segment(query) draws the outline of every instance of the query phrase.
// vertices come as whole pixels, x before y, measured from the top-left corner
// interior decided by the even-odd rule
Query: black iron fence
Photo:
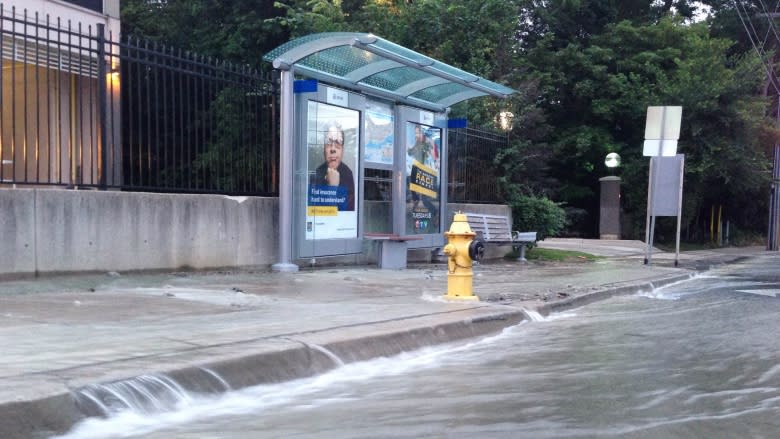
[[[98,141],[97,106],[100,83],[98,79],[97,46],[95,39],[84,35],[95,33],[94,29],[35,15],[31,17],[24,11],[19,16],[14,8],[9,16],[0,5],[0,57],[2,64],[0,75],[0,182],[13,183],[70,185],[82,180],[97,185],[98,179],[100,150]]]
[[[100,26],[84,26],[12,9],[9,14],[0,4],[0,58],[2,62],[0,97],[0,184],[109,188],[129,190],[267,195],[276,194],[276,167],[278,162],[277,91],[270,75],[248,68],[128,38],[117,41]]]
[[[0,3],[0,57],[3,67],[0,73],[0,186],[13,185],[32,186],[37,185],[141,191],[211,193],[275,196],[278,192],[279,134],[278,85],[269,74],[248,67],[236,65],[133,38],[116,39],[101,26],[84,26],[12,9],[8,14]],[[498,149],[506,146],[506,135],[469,128],[449,130],[449,199],[458,202],[501,202],[493,160]]]
[[[463,128],[448,130],[448,195],[450,201],[465,203],[503,203],[504,201],[498,182],[499,170],[494,161],[498,151],[508,146],[508,138],[506,134],[477,128]]]
[[[121,87],[122,166],[123,186],[132,189],[271,195],[277,193],[278,133],[277,89],[269,76],[250,68],[233,65],[213,59],[131,39],[117,45]]]

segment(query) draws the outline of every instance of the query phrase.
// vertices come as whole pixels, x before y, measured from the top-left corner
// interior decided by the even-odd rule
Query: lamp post
[[[621,178],[614,175],[599,178],[600,184],[600,204],[599,235],[600,239],[620,239],[621,232],[620,221],[620,190]],[[621,159],[617,153],[608,153],[605,159],[605,165],[610,171],[612,175],[620,165]]]

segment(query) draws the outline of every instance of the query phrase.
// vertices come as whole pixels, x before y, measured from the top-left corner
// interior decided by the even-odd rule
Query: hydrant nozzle
[[[473,293],[473,272],[472,268],[473,262],[469,252],[469,248],[476,235],[471,229],[466,215],[459,212],[454,215],[453,221],[448,232],[443,233],[449,242],[443,249],[443,253],[448,256],[448,289],[444,299],[461,300],[480,300]]]

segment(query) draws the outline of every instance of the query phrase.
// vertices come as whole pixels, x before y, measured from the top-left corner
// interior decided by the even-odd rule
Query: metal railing
[[[278,147],[276,86],[268,73],[128,38],[117,41],[100,26],[74,25],[12,8],[9,14],[0,6],[0,56],[3,66],[0,75],[0,184],[35,185],[151,191],[268,195],[276,194]]]
[[[498,182],[499,169],[494,162],[496,155],[499,150],[508,146],[508,139],[507,134],[469,127],[448,130],[448,199],[452,202],[471,203],[503,203],[504,201]]]
[[[20,15],[13,8],[9,16],[0,4],[0,58],[2,65],[0,78],[0,183],[9,183],[70,185],[79,183],[98,184],[99,163],[97,106],[100,83],[98,79],[98,50],[95,38],[89,37],[96,29],[52,20],[48,17],[28,16],[26,10]]]
[[[122,165],[123,187],[138,190],[205,192],[236,194],[271,195],[277,194],[278,132],[277,88],[269,75],[251,69],[137,40],[129,39],[118,45],[121,88]]]

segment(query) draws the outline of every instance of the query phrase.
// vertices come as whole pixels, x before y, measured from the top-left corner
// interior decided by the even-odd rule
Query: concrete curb
[[[452,318],[441,323],[442,315],[426,315],[349,327],[349,333],[343,327],[274,337],[288,342],[287,347],[271,352],[253,353],[197,363],[188,367],[150,372],[145,376],[165,376],[175,381],[178,386],[186,391],[204,394],[216,394],[261,384],[282,382],[316,375],[338,367],[338,362],[347,363],[394,355],[419,348],[493,334],[522,321],[525,317],[523,311],[494,306],[480,306],[467,310],[471,316]],[[0,419],[15,420],[0,423],[0,437],[7,439],[42,438],[64,433],[85,417],[106,415],[95,400],[109,395],[112,384],[128,383],[140,377],[130,378],[86,386],[34,400],[0,403]],[[252,343],[243,343],[248,349]],[[457,316],[462,310],[450,314]],[[84,396],[86,391],[91,397]]]
[[[597,301],[605,300],[612,297],[620,295],[631,294],[645,290],[651,290],[682,281],[688,280],[694,277],[696,273],[688,273],[690,274],[673,275],[649,281],[637,282],[630,282],[622,285],[601,289],[594,290],[583,294],[579,294],[568,298],[555,301],[538,307],[536,311],[541,315],[546,316],[554,312],[560,312],[570,309],[584,306]]]
[[[110,397],[111,386],[131,382],[143,377],[167,377],[186,391],[204,394],[217,394],[261,384],[281,382],[308,377],[336,368],[341,364],[394,355],[419,348],[493,334],[529,318],[528,312],[535,311],[542,315],[563,311],[613,297],[656,288],[693,278],[699,272],[695,270],[689,272],[663,275],[653,279],[612,284],[596,289],[567,291],[568,297],[541,304],[534,302],[495,303],[483,302],[470,308],[441,313],[425,314],[369,323],[335,327],[316,331],[281,334],[242,341],[226,346],[204,346],[192,352],[171,354],[168,369],[152,371],[147,374],[92,384],[81,385],[32,400],[0,403],[0,418],[15,421],[0,423],[0,437],[11,439],[47,437],[65,432],[85,417],[105,415],[105,410],[96,402]],[[142,364],[128,359],[125,365],[142,370]]]

